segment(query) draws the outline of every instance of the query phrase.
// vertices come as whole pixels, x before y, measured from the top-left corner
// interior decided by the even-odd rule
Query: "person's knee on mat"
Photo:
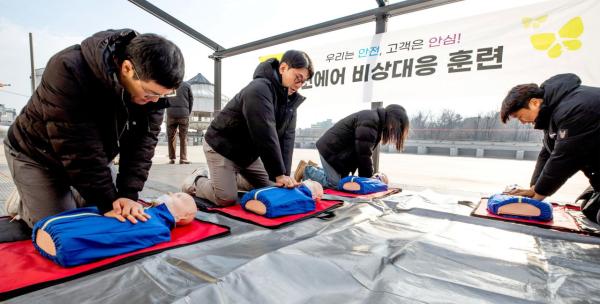
[[[237,201],[237,197],[236,199],[228,199],[218,198],[218,196],[216,202],[214,202],[217,206],[222,207],[226,207],[234,205]]]
[[[215,200],[213,203],[220,207],[226,207],[234,205],[237,201],[238,198],[237,193],[237,188],[233,191],[220,191],[216,189],[215,190]]]

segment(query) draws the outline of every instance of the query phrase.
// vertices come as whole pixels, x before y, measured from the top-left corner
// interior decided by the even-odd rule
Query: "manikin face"
[[[167,197],[161,197],[164,202],[171,213],[175,219],[177,226],[186,225],[192,222],[195,217],[197,210],[197,208],[193,198],[189,194],[181,192],[176,193],[169,193]]]
[[[138,75],[134,65],[131,60],[124,60],[121,66],[120,73],[120,84],[130,93],[132,102],[133,102],[139,105],[143,105],[150,102],[157,102],[160,98],[167,97],[173,97],[175,93],[175,89],[170,88],[166,88],[160,85],[153,80],[141,80]]]
[[[385,174],[381,172],[377,172],[371,177],[377,179],[378,179],[385,184],[389,184],[389,180],[386,174]]]
[[[299,90],[304,84],[308,80],[309,72],[307,68],[297,68],[299,69],[289,67],[287,63],[280,63],[279,71],[282,76],[282,85],[288,89],[288,95],[291,95]]]
[[[309,179],[302,182],[311,192],[312,193],[312,197],[313,199],[320,198],[323,196],[323,188],[321,184],[315,181]]]
[[[510,115],[511,117],[519,120],[523,124],[534,124],[539,114],[542,102],[542,99],[538,98],[533,98],[529,100],[528,107],[520,109]]]

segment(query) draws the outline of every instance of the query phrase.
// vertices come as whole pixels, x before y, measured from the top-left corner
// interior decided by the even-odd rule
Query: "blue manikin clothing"
[[[496,194],[491,196],[488,200],[487,210],[494,214],[503,216],[508,217],[542,221],[549,221],[553,219],[553,210],[551,204],[543,201],[541,201],[526,197],[516,196],[500,194]],[[499,208],[503,206],[512,203],[520,203],[529,204],[539,209],[541,214],[538,216],[525,216],[502,214],[498,214]]]
[[[45,218],[36,223],[34,227],[32,237],[35,248],[45,257],[62,266],[67,267],[88,263],[100,259],[130,252],[171,240],[171,230],[175,224],[175,220],[165,204],[154,207],[144,211],[152,217],[145,222],[139,221],[136,225],[128,221],[121,222],[114,218],[103,216],[96,207],[78,208]],[[51,236],[56,248],[56,256],[49,255],[35,244],[36,235],[41,228]]]
[[[385,191],[389,190],[388,189],[388,185],[377,179],[362,177],[352,176],[348,176],[343,178],[339,181],[338,190],[348,192],[359,194],[367,194]],[[351,191],[343,189],[343,185],[349,182],[357,182],[360,186],[360,190],[356,191]]]
[[[241,200],[241,205],[246,211],[246,203],[250,200],[255,199],[261,201],[266,207],[266,212],[265,217],[270,218],[304,213],[312,211],[316,208],[315,202],[312,198],[312,192],[304,185],[291,189],[276,187],[267,187],[258,189],[254,189],[246,193]]]

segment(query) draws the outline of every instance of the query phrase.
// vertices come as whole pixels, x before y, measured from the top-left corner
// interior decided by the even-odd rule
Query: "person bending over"
[[[386,144],[394,144],[397,150],[401,151],[408,135],[409,125],[409,120],[404,108],[400,105],[392,104],[386,107],[372,110],[365,110],[352,114],[341,120],[325,132],[316,144],[323,168],[307,165],[303,168],[300,164],[296,170],[304,173],[298,177],[317,181],[327,188],[336,189],[341,178],[351,175],[358,170],[358,177],[373,177],[374,173],[372,155],[375,148],[379,143]]]
[[[517,119],[523,124],[533,124],[535,129],[544,130],[543,146],[539,154],[534,171],[532,175],[529,189],[513,189],[507,194],[529,197],[540,201],[553,194],[572,176],[580,170],[588,177],[591,189],[583,196],[582,212],[592,221],[600,223],[600,88],[582,85],[579,77],[573,74],[559,74],[548,79],[539,86],[533,83],[517,85],[511,89],[503,101],[500,115],[502,122],[506,123],[511,118]]]
[[[103,214],[123,217],[130,221],[145,220],[143,206],[136,201],[146,182],[157,142],[167,97],[173,96],[183,79],[185,68],[183,54],[174,43],[156,34],[140,34],[130,29],[100,31],[78,44],[68,47],[51,57],[47,64],[40,83],[30,99],[9,129],[4,140],[5,157],[20,198],[18,214],[31,228],[40,219],[82,206],[96,206]],[[118,174],[114,177],[112,162],[118,154],[120,159]]]
[[[311,59],[304,51],[290,50],[284,53],[280,61],[273,58],[259,64],[254,73],[253,80],[235,96],[215,118],[207,129],[203,146],[208,169],[201,168],[193,173],[184,180],[182,190],[200,198],[206,199],[220,207],[234,205],[238,198],[237,191],[268,186],[274,183],[289,188],[296,187],[297,183],[290,175],[292,154],[294,146],[296,119],[297,110],[305,98],[298,93],[303,84],[312,77],[314,72]]]

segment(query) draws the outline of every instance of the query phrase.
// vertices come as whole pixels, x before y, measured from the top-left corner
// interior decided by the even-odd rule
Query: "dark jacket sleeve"
[[[121,137],[120,144],[120,150],[119,171],[116,182],[119,196],[137,200],[138,194],[143,188],[148,176],[154,154],[155,148],[158,141],[158,136],[163,118],[164,109],[157,109],[150,107],[135,106],[130,109],[130,114],[138,118],[131,121],[130,130]]]
[[[358,175],[361,177],[370,177],[373,175],[372,150],[375,147],[377,139],[377,130],[376,126],[372,126],[366,123],[363,123],[358,125],[355,131],[355,150],[358,162]]]
[[[286,173],[276,129],[276,124],[274,110],[274,103],[272,94],[268,86],[269,85],[259,79],[253,81],[249,86],[245,88],[242,94],[243,101],[242,112],[244,116],[253,142],[259,152],[260,157],[266,169],[270,176],[274,177],[282,175]]]
[[[85,102],[84,83],[79,83],[80,79],[76,74],[78,67],[72,62],[60,56],[52,58],[47,65],[45,75],[51,75],[42,79],[38,92],[44,94],[43,101],[39,103],[45,116],[46,128],[53,153],[62,164],[72,185],[82,196],[88,204],[98,206],[101,211],[107,211],[112,209],[112,203],[117,197],[117,192],[112,180],[112,176],[99,131],[99,127],[95,124],[92,116],[96,115]]]
[[[546,147],[542,147],[541,151],[539,152],[535,168],[530,182],[530,186],[531,186],[535,185],[547,161],[550,156],[550,154]]]
[[[282,152],[283,160],[286,170],[285,174],[290,176],[291,172],[292,160],[295,141],[295,133],[297,116],[297,112],[294,110],[293,116],[286,130],[282,140],[282,148],[283,146]]]
[[[539,194],[546,196],[554,194],[566,181],[570,177],[583,168],[584,161],[592,157],[590,154],[595,152],[594,147],[598,139],[599,127],[594,115],[587,115],[584,113],[571,112],[568,116],[557,122],[557,137],[555,142],[554,149],[550,155],[535,185],[535,191]]]

